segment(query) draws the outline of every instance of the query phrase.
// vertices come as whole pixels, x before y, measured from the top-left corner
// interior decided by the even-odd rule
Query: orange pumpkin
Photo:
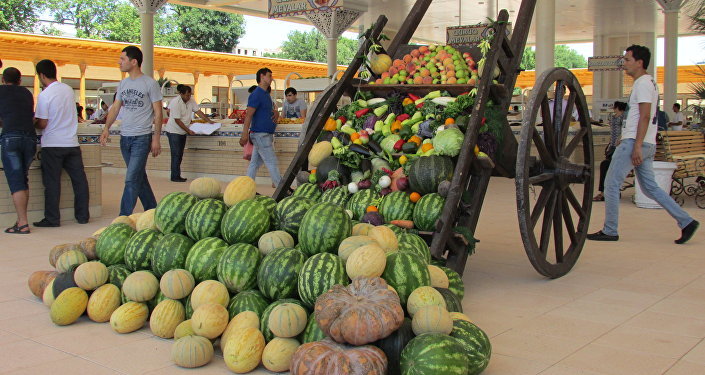
[[[293,355],[290,364],[291,375],[383,375],[387,373],[387,358],[382,350],[371,345],[358,347],[353,347],[336,343],[329,338],[308,343],[300,346]]]
[[[404,318],[404,313],[398,296],[387,288],[387,283],[379,277],[370,278],[360,277],[355,279],[349,286],[335,285],[327,292],[319,297],[315,305],[315,318],[322,331],[336,342],[352,344],[357,346],[367,344],[388,336],[402,325]]]

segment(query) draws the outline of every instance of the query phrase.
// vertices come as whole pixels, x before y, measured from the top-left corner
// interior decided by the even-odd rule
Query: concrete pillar
[[[153,70],[154,50],[154,13],[149,11],[140,13],[141,23],[141,49],[143,54],[142,73],[152,78],[154,74]]]
[[[337,67],[337,38],[327,38],[327,55],[328,75],[329,77],[336,73]]]
[[[664,103],[663,108],[672,119],[674,115],[672,109],[673,103],[676,103],[677,93],[677,72],[678,68],[677,63],[678,24],[679,9],[672,10],[664,10],[665,20],[665,43],[664,90],[663,95]]]
[[[34,103],[36,107],[38,96],[41,90],[41,83],[38,75],[35,73],[33,85],[33,89]]]
[[[194,80],[193,96],[194,100],[198,103],[201,99],[199,97],[198,87],[198,83],[200,75],[200,71],[195,71],[191,74],[193,74]]]
[[[487,3],[487,8],[486,17],[493,20],[496,20],[498,16],[497,1],[498,0],[485,0],[486,5]]]
[[[228,74],[227,75],[228,83],[227,102],[227,106],[230,111],[230,109],[234,110],[233,103],[234,105],[233,98],[232,85],[235,75],[236,74],[230,73]],[[225,116],[226,116],[230,113],[226,113]]]
[[[82,107],[86,108],[86,72],[87,64],[83,63],[82,63],[78,65],[79,67],[80,72],[79,95],[79,103]]]
[[[538,0],[537,3],[535,20],[536,30],[536,78],[538,79],[541,74],[555,66],[555,0]]]

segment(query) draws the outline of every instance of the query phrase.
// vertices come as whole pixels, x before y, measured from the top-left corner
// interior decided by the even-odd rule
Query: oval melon
[[[113,312],[121,305],[121,296],[119,288],[112,284],[104,284],[96,289],[90,296],[87,307],[87,314],[90,319],[96,322],[103,323],[109,321]]]
[[[83,289],[75,287],[64,290],[51,305],[51,311],[50,316],[53,323],[60,326],[68,325],[73,323],[85,312],[88,301],[88,295]]]

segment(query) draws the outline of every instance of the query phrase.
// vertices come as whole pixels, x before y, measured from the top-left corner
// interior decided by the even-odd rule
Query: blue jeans
[[[281,180],[281,175],[278,166],[278,161],[273,148],[273,134],[267,133],[250,133],[250,139],[254,147],[251,159],[247,171],[247,175],[254,180],[256,176],[257,171],[263,162],[266,166],[273,182],[276,187]]]
[[[183,157],[187,136],[186,134],[181,134],[166,132],[170,147],[171,161],[171,179],[173,180],[177,179],[181,177],[181,171],[180,167]]]
[[[28,171],[36,152],[37,142],[37,137],[35,133],[15,132],[4,132],[0,138],[0,153],[4,171],[7,179],[10,192],[14,193],[19,191],[28,190]]]
[[[121,136],[120,143],[121,152],[127,168],[125,179],[125,184],[120,206],[120,215],[131,215],[139,197],[145,211],[157,207],[156,199],[149,183],[146,172],[146,167],[147,159],[151,149],[152,135],[147,134],[138,136]]]
[[[642,143],[642,155],[643,161],[641,165],[635,167],[631,160],[635,139],[623,139],[614,152],[606,177],[604,194],[606,207],[604,227],[601,231],[608,235],[618,236],[618,221],[620,197],[620,188],[624,180],[631,170],[635,168],[635,175],[644,194],[649,198],[659,203],[677,222],[680,229],[690,224],[693,220],[668,194],[659,187],[655,180],[653,169],[653,159],[656,148],[654,144]]]

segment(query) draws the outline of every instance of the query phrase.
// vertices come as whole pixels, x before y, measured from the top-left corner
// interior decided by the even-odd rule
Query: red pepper
[[[345,116],[341,116],[337,119],[341,121],[341,123],[345,124],[347,121],[346,117]]]
[[[484,126],[486,122],[486,118],[484,116],[481,121],[481,126]]]
[[[405,142],[403,139],[401,139],[395,143],[393,147],[395,151],[399,152],[401,151],[403,146]]]
[[[411,117],[409,116],[411,115],[406,114],[402,114],[398,116],[397,115],[396,120],[400,121],[403,121]]]
[[[424,105],[423,101],[422,103],[420,103],[417,105],[416,106],[417,109],[419,109],[423,107]]]
[[[420,97],[410,93],[409,92],[408,96],[410,99],[415,101],[419,99],[420,99]]]
[[[359,118],[363,116],[369,112],[370,110],[370,108],[364,108],[355,112],[356,117]]]

